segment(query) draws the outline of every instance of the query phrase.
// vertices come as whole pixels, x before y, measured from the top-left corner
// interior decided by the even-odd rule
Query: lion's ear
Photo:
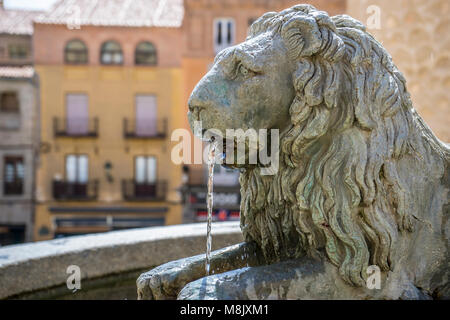
[[[304,15],[300,16],[296,15],[282,25],[281,35],[289,51],[289,55],[292,60],[295,61],[302,57],[310,56],[318,52],[322,44],[322,37],[316,20],[312,17]]]

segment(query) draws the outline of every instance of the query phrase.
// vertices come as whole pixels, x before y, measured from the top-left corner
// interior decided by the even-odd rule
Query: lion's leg
[[[260,300],[269,299],[348,299],[365,297],[364,292],[350,287],[337,277],[336,268],[327,262],[318,261],[306,257],[299,259],[286,261],[264,266],[254,267],[248,267],[216,275],[204,277],[188,284],[179,292],[178,299],[196,300],[211,299],[229,300],[242,299]]]
[[[205,254],[166,263],[142,274],[137,281],[138,299],[175,299],[180,290],[188,283],[205,276]],[[216,274],[248,266],[256,266],[265,263],[261,260],[262,254],[256,244],[252,242],[245,242],[211,252],[211,274]]]
[[[385,282],[387,277],[383,276],[380,289],[370,288],[366,286],[356,287],[344,282],[338,273],[338,269],[329,262],[321,260],[317,261],[307,257],[285,261],[269,265],[253,267],[247,267],[223,273],[201,278],[187,284],[179,293],[178,299],[187,300],[260,300],[283,299],[367,299],[428,299],[432,298],[414,286],[412,282],[404,281],[402,287],[398,288],[398,279],[391,279],[390,283]],[[391,278],[398,277],[391,273]]]
[[[229,300],[242,299],[255,299],[259,300],[270,299],[286,299],[293,298],[289,291],[294,291],[298,285],[307,286],[316,279],[316,274],[323,272],[324,268],[323,263],[304,258],[296,260],[291,260],[264,266],[254,267],[246,267],[241,269],[202,278],[188,284],[182,289],[178,296],[178,299],[198,300],[209,299]]]

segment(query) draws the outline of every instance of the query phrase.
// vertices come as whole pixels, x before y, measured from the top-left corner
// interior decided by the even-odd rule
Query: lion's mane
[[[393,268],[395,245],[400,233],[413,231],[415,211],[409,205],[414,195],[398,176],[398,160],[407,155],[427,164],[427,157],[433,152],[443,153],[439,142],[413,109],[404,78],[394,65],[389,54],[365,29],[361,23],[346,15],[331,17],[309,5],[298,5],[278,13],[272,12],[260,17],[250,28],[249,39],[265,32],[280,33],[289,49],[289,58],[297,63],[297,71],[292,75],[296,96],[290,107],[291,125],[281,136],[280,165],[278,173],[272,176],[261,175],[258,168],[248,168],[241,173],[241,227],[247,241],[256,241],[261,247],[268,262],[298,257],[302,255],[325,256],[338,267],[342,278],[352,285],[363,285],[368,264],[378,265],[384,272]],[[286,23],[297,16],[305,21],[300,28],[287,28]]]

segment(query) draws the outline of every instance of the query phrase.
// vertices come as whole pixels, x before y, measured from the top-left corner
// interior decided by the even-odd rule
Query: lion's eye
[[[241,64],[239,67],[239,71],[243,76],[247,76],[250,72],[250,70],[249,69],[245,67]]]

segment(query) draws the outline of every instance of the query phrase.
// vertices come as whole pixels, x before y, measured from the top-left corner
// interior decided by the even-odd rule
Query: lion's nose
[[[188,108],[190,112],[194,112],[195,108],[196,110],[196,105],[192,102],[191,97],[188,101]]]
[[[192,115],[194,119],[199,120],[199,113],[201,109],[201,108],[197,106],[189,100],[188,103],[188,109],[189,111]]]
[[[201,98],[202,95],[197,92],[194,91],[190,97],[188,101],[188,108],[190,112],[191,112],[195,119],[199,120],[199,115],[202,110],[207,109],[207,105],[208,103],[205,98]]]
[[[208,109],[214,97],[214,92],[210,91],[210,86],[211,88],[210,79],[211,78],[208,74],[202,78],[196,86],[192,92],[189,98],[188,102],[188,106],[190,111],[194,111],[197,109]]]
[[[200,121],[200,111],[204,108],[203,106],[203,102],[195,96],[195,93],[193,93],[189,99],[188,102],[188,109],[191,114],[192,119],[197,120],[195,121]]]
[[[189,99],[188,101],[188,105],[189,111],[193,112],[204,107],[204,102],[193,94]]]

